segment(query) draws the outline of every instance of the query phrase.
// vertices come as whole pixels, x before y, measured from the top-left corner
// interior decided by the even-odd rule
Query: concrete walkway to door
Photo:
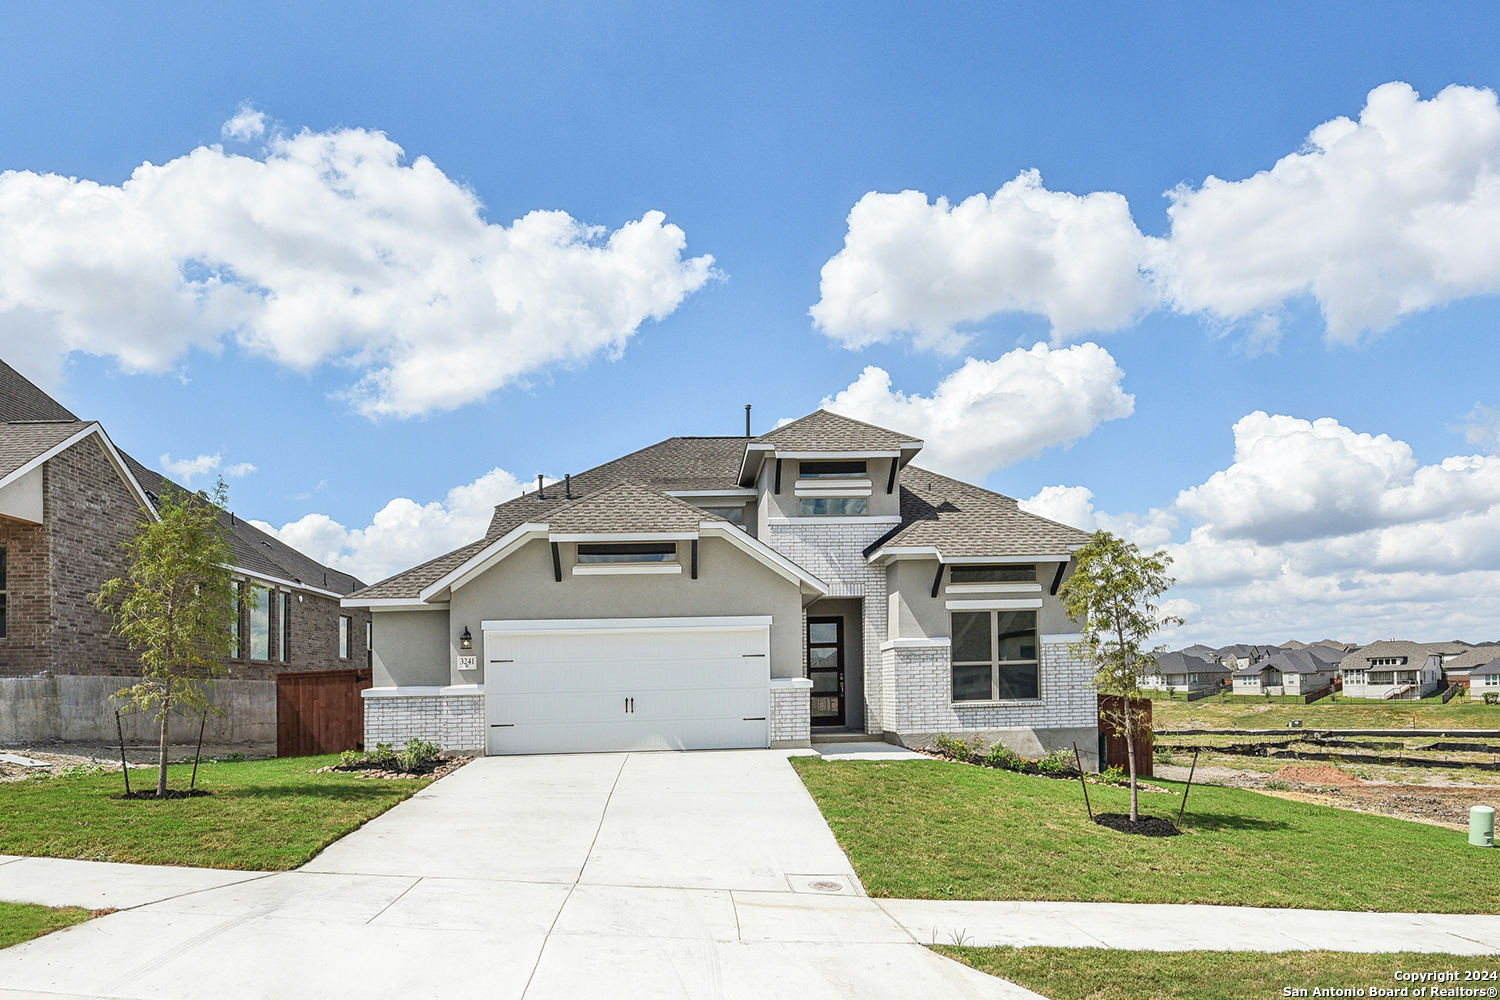
[[[351,834],[296,872],[188,877],[157,900],[0,952],[0,1000],[83,998],[475,997],[577,1000],[582,995],[653,998],[1035,997],[1032,993],[943,959],[927,949],[861,889],[823,819],[781,752],[729,751],[493,758],[477,760]],[[7,869],[22,877],[30,860],[0,866],[0,898],[8,897]]]

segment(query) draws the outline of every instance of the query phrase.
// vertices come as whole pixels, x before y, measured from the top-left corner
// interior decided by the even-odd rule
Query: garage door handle
[[[763,653],[757,653],[755,654],[742,654],[743,657],[748,658],[763,658],[767,655]]]
[[[746,717],[741,720],[744,721],[766,721],[766,717]]]
[[[509,728],[514,727],[515,724],[491,724],[491,728]]]
[[[505,663],[514,662],[514,659],[493,659],[488,662],[493,663]]]

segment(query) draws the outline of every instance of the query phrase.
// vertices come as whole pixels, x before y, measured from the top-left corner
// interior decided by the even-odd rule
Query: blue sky
[[[935,5],[422,5],[257,4],[234,9],[190,5],[139,7],[6,5],[0,48],[0,168],[121,185],[143,161],[160,166],[216,143],[229,155],[263,159],[273,137],[374,130],[474,193],[488,222],[505,226],[535,210],[556,210],[611,233],[655,210],[686,235],[681,260],[711,255],[716,275],[629,329],[617,353],[608,346],[522,368],[505,385],[449,410],[439,390],[410,415],[364,416],[345,394],[369,367],[349,348],[325,350],[309,365],[228,332],[199,331],[154,372],[121,357],[100,320],[87,340],[0,317],[0,351],[145,462],[213,455],[257,469],[230,482],[236,508],[277,528],[317,513],[349,529],[363,528],[394,497],[428,504],[500,467],[519,479],[579,470],[674,433],[739,433],[747,401],[761,431],[849,387],[869,364],[888,372],[893,389],[928,397],[970,357],[987,362],[1049,340],[1048,315],[1004,309],[949,324],[968,339],[955,354],[929,349],[900,332],[853,351],[813,325],[822,268],[845,247],[850,212],[868,192],[916,191],[957,204],[1036,169],[1047,192],[1118,192],[1144,238],[1169,235],[1167,190],[1217,177],[1238,182],[1300,150],[1313,128],[1341,116],[1357,120],[1375,87],[1402,80],[1427,102],[1449,85],[1495,88],[1500,14],[1492,5]],[[1094,511],[1146,543],[1186,544],[1195,523],[1258,546],[1257,567],[1231,579],[1201,568],[1223,553],[1186,551],[1190,636],[1259,639],[1311,628],[1361,639],[1388,629],[1500,638],[1495,605],[1470,599],[1500,568],[1500,554],[1431,565],[1399,559],[1382,575],[1327,555],[1393,523],[1387,514],[1325,532],[1320,553],[1271,551],[1287,539],[1225,526],[1236,514],[1178,502],[1179,494],[1233,469],[1236,422],[1257,410],[1406,442],[1418,468],[1488,450],[1482,427],[1467,441],[1462,425],[1476,405],[1500,406],[1493,373],[1499,303],[1481,275],[1475,292],[1440,293],[1383,330],[1332,341],[1316,297],[1290,294],[1275,308],[1280,340],[1256,345],[1253,320],[1170,304],[1051,344],[1098,343],[1120,369],[1134,408],[1028,447],[1002,446],[952,468],[1019,499],[1056,486],[1088,489]],[[265,114],[265,132],[236,143],[220,131],[243,104]],[[7,308],[5,271],[25,271],[27,241],[0,250],[0,314]],[[1484,517],[1497,499],[1479,488],[1465,510],[1442,517]],[[140,304],[116,293],[98,308],[122,316]],[[1280,568],[1288,558],[1309,560],[1291,579]],[[451,361],[457,399],[468,366]]]

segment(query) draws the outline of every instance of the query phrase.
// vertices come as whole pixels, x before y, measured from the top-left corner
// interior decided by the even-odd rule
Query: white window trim
[[[856,487],[838,486],[829,488],[811,489],[804,488],[800,482],[795,489],[794,495],[799,498],[867,498],[873,496],[873,489],[869,487],[861,488]]]
[[[950,583],[946,585],[946,592],[952,594],[985,593],[1041,593],[1043,587],[1038,583],[1008,583],[995,582],[991,583]]]
[[[879,524],[896,525],[901,523],[900,516],[866,516],[828,515],[826,516],[799,516],[769,517],[766,522],[770,525],[816,524],[856,524],[875,525]]]
[[[965,600],[947,601],[945,605],[947,611],[1013,610],[1040,610],[1043,606],[1043,601],[1039,599],[1017,599],[1003,600],[996,599],[992,600]]]
[[[666,563],[646,563],[585,563],[575,564],[572,569],[572,574],[576,576],[589,576],[671,574],[680,574],[683,566],[678,562]]]

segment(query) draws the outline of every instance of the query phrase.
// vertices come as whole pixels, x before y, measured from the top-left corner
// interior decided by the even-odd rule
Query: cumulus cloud
[[[162,471],[181,480],[184,485],[191,488],[192,478],[212,475],[217,473],[233,478],[242,477],[257,471],[257,467],[247,461],[224,467],[221,452],[210,455],[202,454],[190,459],[172,460],[169,453],[163,453],[159,459],[159,466]]]
[[[1465,417],[1463,423],[1449,429],[1461,431],[1468,443],[1481,447],[1492,453],[1500,449],[1500,409],[1476,403],[1473,409]]]
[[[918,345],[956,351],[966,339],[955,328],[1003,312],[1034,313],[1049,319],[1054,343],[1089,330],[1111,330],[1129,324],[1155,303],[1155,291],[1140,273],[1148,242],[1136,228],[1124,197],[1107,191],[1081,196],[1045,189],[1038,172],[1031,169],[1001,187],[992,198],[979,193],[954,206],[942,197],[931,203],[923,192],[867,193],[850,211],[844,248],[823,266],[819,301],[810,311],[818,328],[848,347],[857,348],[912,333]]]
[[[1174,597],[1200,608],[1173,640],[1245,641],[1316,635],[1350,636],[1361,641],[1400,634],[1418,639],[1500,637],[1500,457],[1479,455],[1455,456],[1422,466],[1406,442],[1352,430],[1329,418],[1311,420],[1256,412],[1236,422],[1234,460],[1203,483],[1181,491],[1169,507],[1140,514],[1110,515],[1094,509],[1092,492],[1082,487],[1051,486],[1023,503],[1023,508],[1085,527],[1090,521],[1153,549],[1163,547],[1174,557]],[[1175,537],[1179,524],[1189,527],[1186,537]]]
[[[854,383],[821,403],[830,411],[914,435],[925,442],[921,463],[935,471],[981,481],[990,471],[1039,454],[1048,447],[1071,444],[1103,422],[1132,414],[1135,398],[1120,387],[1124,374],[1107,351],[1091,343],[1056,350],[1040,343],[1029,349],[1015,349],[993,362],[971,358],[943,380],[929,398],[892,389],[889,373],[875,366],[867,367]]]
[[[494,505],[521,495],[525,485],[509,472],[497,467],[473,482],[450,490],[444,499],[423,504],[407,498],[392,499],[363,527],[349,528],[324,514],[314,512],[278,528],[256,520],[255,525],[314,559],[372,583],[481,538],[488,528]]]
[[[227,140],[246,142],[260,137],[266,132],[266,115],[245,101],[239,107],[235,115],[221,126],[221,136]]]
[[[618,354],[644,321],[663,318],[714,275],[711,256],[684,258],[685,234],[654,210],[610,233],[558,211],[534,211],[508,226],[486,222],[479,199],[424,156],[405,164],[403,150],[380,132],[346,129],[273,137],[259,159],[204,146],[162,165],[143,164],[119,187],[54,175],[11,170],[0,175],[0,351],[48,343],[55,356],[75,351],[116,358],[127,371],[166,371],[191,348],[216,350],[228,341],[302,372],[333,360],[359,372],[346,394],[368,416],[405,416],[456,408],[550,365]],[[262,126],[249,108],[228,123],[239,135]]]
[[[911,335],[919,347],[951,348],[963,341],[959,326],[1011,311],[1046,316],[1055,343],[1083,332],[1121,329],[1158,304],[1242,330],[1247,352],[1272,350],[1280,338],[1282,308],[1291,300],[1309,296],[1321,308],[1330,342],[1349,344],[1393,326],[1402,317],[1470,296],[1500,292],[1500,103],[1492,90],[1452,85],[1426,101],[1404,82],[1372,89],[1357,121],[1342,116],[1314,127],[1301,148],[1246,179],[1209,177],[1197,188],[1184,184],[1169,192],[1170,231],[1163,239],[1141,235],[1122,196],[1107,191],[1078,196],[1045,189],[1035,171],[1023,173],[991,197],[976,195],[954,206],[916,191],[865,194],[850,212],[844,248],[823,267],[820,301],[810,310],[816,326],[839,343],[854,348]]]

